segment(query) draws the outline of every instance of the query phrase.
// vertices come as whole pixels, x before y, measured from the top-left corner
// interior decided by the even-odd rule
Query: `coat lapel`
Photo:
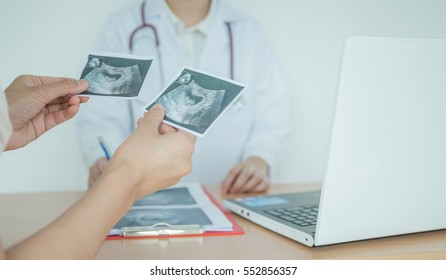
[[[230,76],[230,47],[229,32],[226,23],[229,22],[232,28],[232,35],[234,39],[234,26],[236,22],[243,19],[243,15],[228,5],[225,1],[214,0],[212,1],[217,1],[217,11],[209,29],[208,37],[198,64],[198,68],[213,72],[218,75],[229,78]],[[236,51],[236,42],[233,40],[234,51]]]

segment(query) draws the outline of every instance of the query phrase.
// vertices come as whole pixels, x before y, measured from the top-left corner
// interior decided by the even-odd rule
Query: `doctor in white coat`
[[[138,99],[129,101],[109,98],[92,98],[77,118],[77,129],[85,161],[90,168],[89,185],[92,185],[108,163],[96,139],[101,136],[113,152],[135,128],[136,120],[141,116],[143,105],[155,98],[184,65],[233,79],[247,85],[241,97],[216,123],[205,137],[197,140],[192,162],[194,170],[182,181],[196,181],[206,185],[221,185],[222,193],[243,193],[263,191],[269,186],[271,177],[276,175],[284,155],[290,151],[290,102],[287,84],[280,71],[270,43],[259,23],[245,14],[235,10],[222,0],[148,0],[141,4],[124,9],[111,16],[92,51],[102,51],[150,56],[155,58]]]

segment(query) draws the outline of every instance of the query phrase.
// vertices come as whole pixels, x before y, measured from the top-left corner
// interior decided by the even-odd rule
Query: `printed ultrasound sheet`
[[[130,210],[114,227],[108,235],[119,235],[122,227],[146,227],[161,223],[166,223],[173,226],[178,225],[201,225],[205,231],[232,231],[232,224],[223,213],[209,198],[199,183],[189,183],[187,184],[181,184],[165,189],[158,191],[135,202]]]
[[[143,107],[144,110],[148,110],[156,104],[161,104],[165,109],[165,115],[164,122],[177,128],[185,130],[199,137],[203,137],[210,128],[220,117],[231,104],[237,100],[245,87],[243,84],[194,69],[184,67],[175,77],[173,81],[165,88],[157,98]]]
[[[85,79],[89,81],[89,88],[81,95],[96,96],[101,96],[127,98],[137,98],[154,58],[131,55],[106,53],[97,53],[95,54],[90,54],[81,75],[81,79]]]

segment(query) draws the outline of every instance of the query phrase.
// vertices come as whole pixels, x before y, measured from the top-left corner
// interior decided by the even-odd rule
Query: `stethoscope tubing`
[[[158,58],[159,62],[161,79],[163,86],[164,84],[164,75],[162,66],[159,35],[157,29],[154,25],[147,22],[145,15],[145,9],[146,1],[143,1],[140,12],[142,23],[132,31],[129,38],[129,45],[128,45],[130,53],[134,52],[133,51],[134,39],[138,32],[144,29],[150,29],[153,33],[155,41],[155,45]],[[230,64],[230,78],[234,81],[234,48],[232,27],[230,22],[225,22],[227,29],[228,36],[229,40]]]
[[[129,38],[129,42],[128,46],[130,53],[133,53],[134,41],[136,34],[140,31],[144,29],[149,29],[152,31],[154,38],[154,42],[158,61],[160,76],[160,81],[163,87],[165,84],[164,72],[160,46],[160,42],[158,32],[156,27],[152,24],[147,22],[145,15],[145,9],[146,1],[143,1],[140,12],[141,20],[141,24],[134,29],[131,33]],[[234,65],[234,47],[232,27],[230,22],[225,22],[226,27],[229,41],[229,51],[230,59],[229,57],[230,71],[230,77],[233,81],[235,76],[234,71],[235,70]],[[133,109],[131,104],[129,101],[129,105],[131,114],[131,127],[134,127],[135,125],[133,113]]]

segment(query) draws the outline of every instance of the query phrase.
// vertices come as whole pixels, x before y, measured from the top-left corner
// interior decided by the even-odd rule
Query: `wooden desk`
[[[245,231],[245,235],[231,236],[201,237],[119,240],[105,241],[96,258],[101,259],[227,259],[231,260],[238,259],[446,259],[446,230],[364,241],[314,248],[309,248],[254,224],[244,219],[234,215],[235,219]],[[51,221],[81,197],[81,192],[65,193],[9,194],[0,194],[0,232],[3,246],[8,247],[36,231]],[[273,187],[269,193],[278,193],[314,190],[319,189],[319,184],[298,184],[293,185],[278,185]],[[221,202],[217,188],[209,188],[210,192]]]

